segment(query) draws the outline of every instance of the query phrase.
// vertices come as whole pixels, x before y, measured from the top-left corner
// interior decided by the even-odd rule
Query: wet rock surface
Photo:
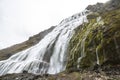
[[[116,68],[119,68],[117,67],[112,68],[114,67],[110,68],[106,68],[106,70],[100,70],[96,71],[98,70],[94,71],[96,70],[92,71],[87,71],[87,70],[75,72],[74,71],[69,73],[67,72],[62,72],[58,74],[52,75],[47,75],[49,74],[43,75],[38,75],[27,73],[12,74],[8,74],[0,77],[0,80],[120,80],[120,70]],[[117,70],[114,70],[115,69]]]
[[[104,66],[108,67],[120,65],[120,31],[120,8],[116,8],[107,12],[102,12],[101,14],[98,12],[93,13],[89,15],[88,14],[88,18],[89,22],[79,26],[76,30],[76,32],[75,34],[70,41],[68,53],[69,54],[68,59],[67,68],[68,70],[72,68],[81,69],[87,69],[93,67],[95,67],[97,63],[100,66]],[[116,1],[118,0],[114,0]],[[99,5],[101,5],[100,3]]]

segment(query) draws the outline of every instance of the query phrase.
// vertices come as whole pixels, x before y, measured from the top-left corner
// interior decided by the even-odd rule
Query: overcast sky
[[[70,16],[81,11],[85,9],[86,6],[90,4],[94,4],[98,2],[105,2],[109,0],[0,0],[0,49],[3,48],[7,47],[14,44],[21,42],[25,40],[30,36],[40,32],[41,31],[50,27],[56,25],[65,18]]]

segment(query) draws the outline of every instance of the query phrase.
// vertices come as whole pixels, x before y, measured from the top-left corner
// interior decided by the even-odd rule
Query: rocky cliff
[[[88,6],[87,9],[93,11],[93,13],[89,14],[87,17],[89,21],[88,23],[85,23],[81,25],[76,29],[76,33],[75,34],[72,38],[70,42],[68,53],[69,55],[68,60],[67,69],[72,68],[80,69],[83,68],[90,68],[95,66],[96,64],[102,66],[106,65],[113,66],[111,65],[116,65],[116,66],[120,64],[120,28],[120,4],[119,0],[112,0],[105,4],[99,3],[96,4],[98,5]],[[107,11],[102,11],[105,10]],[[114,4],[114,8],[113,6]],[[106,7],[107,5],[107,9]],[[98,10],[100,11],[97,11]]]

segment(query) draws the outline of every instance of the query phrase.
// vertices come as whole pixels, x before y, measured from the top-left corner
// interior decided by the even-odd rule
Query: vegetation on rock
[[[79,26],[76,30],[76,32],[72,38],[70,42],[68,53],[69,57],[68,56],[67,70],[74,68],[77,69],[85,69],[93,67],[97,64],[102,66],[106,65],[107,66],[119,65],[120,64],[119,60],[120,62],[120,9],[114,9],[116,10],[111,10],[107,12],[105,12],[101,14],[97,13],[93,13],[89,15],[88,14],[88,18],[89,22]]]

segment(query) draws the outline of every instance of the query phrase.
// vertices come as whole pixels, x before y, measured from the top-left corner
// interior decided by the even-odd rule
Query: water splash
[[[98,52],[98,47],[96,48],[96,52],[97,64],[99,65],[100,64]]]
[[[84,22],[87,22],[87,20],[86,16],[88,12],[86,10],[81,13],[74,15],[71,17],[67,18],[60,23],[54,30],[47,35],[36,45],[28,49],[15,54],[8,59],[3,61],[0,61],[0,75],[2,75],[10,73],[22,73],[24,71],[28,71],[28,73],[40,74],[44,74],[48,73],[49,74],[53,74],[58,73],[64,70],[65,70],[66,64],[66,53],[69,42],[71,38],[74,33],[74,29],[80,25]]]

